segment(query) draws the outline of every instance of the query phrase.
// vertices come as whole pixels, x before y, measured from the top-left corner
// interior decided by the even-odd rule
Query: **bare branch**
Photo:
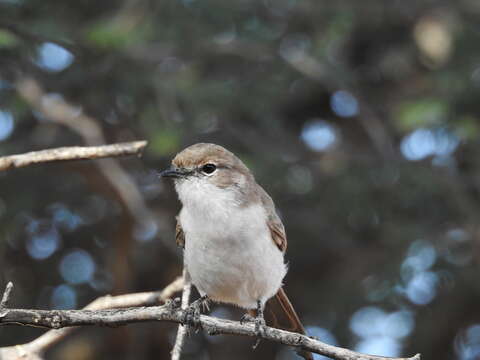
[[[137,141],[133,142],[129,142],[98,146],[91,146],[83,147],[77,146],[56,148],[13,155],[0,157],[0,171],[15,168],[25,167],[33,164],[58,161],[94,159],[109,157],[133,155],[139,155],[148,143],[145,141]]]
[[[86,306],[85,309],[91,310],[112,309],[117,308],[154,305],[165,302],[182,289],[184,282],[182,277],[179,277],[161,291],[136,293],[116,296],[106,295],[95,300]],[[30,342],[26,344],[13,346],[4,348],[0,348],[0,359],[4,360],[31,359],[39,359],[41,354],[60,341],[75,330],[80,329],[80,327],[67,327],[57,330],[51,330]]]
[[[183,347],[187,333],[187,327],[182,325],[178,326],[177,334],[174,346],[171,352],[171,360],[180,360],[181,355]],[[184,285],[182,295],[181,305],[181,309],[185,310],[188,306],[191,293],[192,285],[185,267],[184,266],[183,273]]]
[[[59,329],[64,327],[93,325],[102,326],[118,326],[133,323],[152,321],[163,321],[180,323],[184,317],[184,310],[168,304],[161,306],[106,310],[44,310],[8,309],[5,315],[0,320],[0,325],[7,324],[14,324]],[[391,358],[362,354],[346,349],[326,344],[310,337],[270,327],[266,327],[260,336],[261,338],[310,351],[340,360],[383,360],[387,359],[406,360],[420,360],[419,354],[409,358]],[[224,334],[257,337],[254,324],[242,324],[238,322],[201,315],[200,320],[200,325],[203,330],[210,335]]]

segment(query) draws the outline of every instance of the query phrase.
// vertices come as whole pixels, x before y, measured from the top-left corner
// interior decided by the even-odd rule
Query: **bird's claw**
[[[206,296],[202,296],[202,297],[193,302],[185,309],[181,322],[187,328],[187,332],[190,336],[192,327],[197,333],[200,328],[200,320],[201,310],[209,310],[208,302],[208,298]]]
[[[265,329],[266,325],[265,320],[261,317],[257,317],[254,319],[255,327],[255,334],[257,337],[256,341],[255,342],[252,347],[253,351],[254,350],[257,348],[261,341],[261,337],[262,331],[265,332]]]
[[[261,340],[261,338],[260,337],[266,326],[266,323],[263,317],[264,316],[260,316],[254,317],[247,313],[241,317],[240,322],[242,324],[244,324],[248,322],[253,322],[255,327],[255,334],[258,338],[257,339],[252,347],[253,349],[257,348]]]
[[[256,318],[247,313],[240,318],[240,324],[244,325],[246,323],[250,322],[254,322]]]
[[[165,304],[169,309],[174,310],[180,307],[181,301],[179,297],[172,299],[168,299],[165,303]]]

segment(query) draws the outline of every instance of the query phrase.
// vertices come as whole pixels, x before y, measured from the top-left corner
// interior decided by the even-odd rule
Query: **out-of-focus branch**
[[[169,299],[176,293],[182,290],[184,283],[183,277],[179,277],[161,291],[135,293],[116,296],[112,296],[108,295],[98,298],[86,306],[83,310],[92,310],[114,309],[130,307],[155,305],[166,302]],[[58,330],[51,330],[30,342],[26,344],[0,348],[0,360],[26,360],[40,359],[43,353],[75,330],[80,329],[79,327],[66,327]],[[4,312],[0,311],[0,323]]]
[[[177,334],[174,346],[171,352],[171,360],[180,360],[181,355],[183,347],[187,333],[187,327],[182,325],[178,326]],[[188,306],[191,293],[192,285],[188,273],[184,266],[183,273],[184,284],[183,288],[181,304],[181,309],[185,310]]]
[[[359,121],[365,130],[373,145],[379,154],[388,159],[394,158],[393,141],[390,136],[384,123],[370,106],[363,98],[360,91],[357,90],[354,85],[348,84],[345,75],[342,79],[342,72],[337,71],[330,66],[325,65],[306,53],[302,50],[293,49],[280,54],[284,61],[294,69],[308,78],[322,83],[331,91],[342,89],[346,90],[353,94],[359,103],[360,111]],[[356,77],[352,74],[348,74],[349,83]]]
[[[29,77],[25,77],[17,80],[16,87],[19,94],[31,107],[53,122],[66,126],[81,136],[84,142],[90,146],[96,146],[103,145],[105,141],[101,128],[93,118],[84,114],[81,109],[70,104],[60,98],[48,96],[38,83],[37,81]],[[96,163],[103,176],[107,179],[121,199],[124,205],[128,211],[139,224],[152,219],[151,215],[138,188],[131,178],[118,164],[114,159],[106,159],[100,163]]]
[[[0,157],[0,171],[28,166],[34,164],[47,162],[72,160],[96,159],[100,158],[131,155],[139,155],[147,144],[147,141],[136,141],[134,142],[119,143],[107,145],[82,147],[78,146],[56,148],[13,155]]]
[[[81,109],[67,102],[61,97],[48,95],[36,80],[27,76],[18,79],[15,84],[18,94],[36,111],[53,122],[67,127],[79,135],[85,144],[91,146],[103,145],[106,141],[101,128],[95,119],[85,114]],[[121,223],[126,227],[122,231],[126,234],[131,232],[131,224],[141,230],[145,229],[149,230],[155,227],[156,222],[152,213],[145,202],[144,198],[135,182],[127,172],[113,159],[105,159],[94,163],[99,172],[112,188],[124,208],[126,217]],[[116,250],[112,255],[112,269],[116,283],[114,290],[120,292],[126,292],[130,274],[127,267],[118,259],[123,259],[130,254],[133,246],[132,236],[118,236]],[[163,241],[164,246],[174,252],[176,247],[170,241]]]

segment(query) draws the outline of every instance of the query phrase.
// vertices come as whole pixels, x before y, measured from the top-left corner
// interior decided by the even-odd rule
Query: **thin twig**
[[[183,347],[187,333],[187,327],[182,325],[178,326],[177,334],[174,346],[171,352],[171,360],[180,360],[181,355]],[[184,266],[183,273],[184,285],[182,295],[181,305],[181,309],[185,310],[188,307],[191,293],[192,285],[185,267]]]
[[[13,284],[12,282],[8,282],[8,284],[7,284],[0,303],[0,311],[3,309],[7,308],[11,295],[13,288]]]
[[[184,310],[168,304],[160,306],[107,310],[45,310],[7,309],[4,317],[0,319],[0,325],[5,324],[23,325],[59,329],[64,327],[93,325],[102,326],[116,326],[149,321],[163,321],[181,323],[184,318]],[[378,356],[362,354],[346,349],[326,344],[307,336],[269,327],[265,327],[260,336],[263,339],[272,341],[314,352],[338,360],[383,360],[387,359],[406,360],[420,360],[420,354],[407,358],[387,358]],[[254,323],[242,324],[238,322],[201,315],[199,321],[201,328],[210,335],[222,334],[258,337]]]
[[[33,164],[58,161],[94,159],[109,157],[132,155],[136,155],[140,154],[147,144],[147,141],[136,141],[134,142],[129,142],[98,146],[89,146],[85,147],[77,146],[56,148],[13,155],[0,157],[0,171],[15,168],[25,167]]]

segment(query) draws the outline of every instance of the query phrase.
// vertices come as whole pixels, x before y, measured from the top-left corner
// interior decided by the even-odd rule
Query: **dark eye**
[[[203,165],[201,169],[203,173],[209,174],[213,173],[216,169],[216,165],[209,163],[204,165]]]

